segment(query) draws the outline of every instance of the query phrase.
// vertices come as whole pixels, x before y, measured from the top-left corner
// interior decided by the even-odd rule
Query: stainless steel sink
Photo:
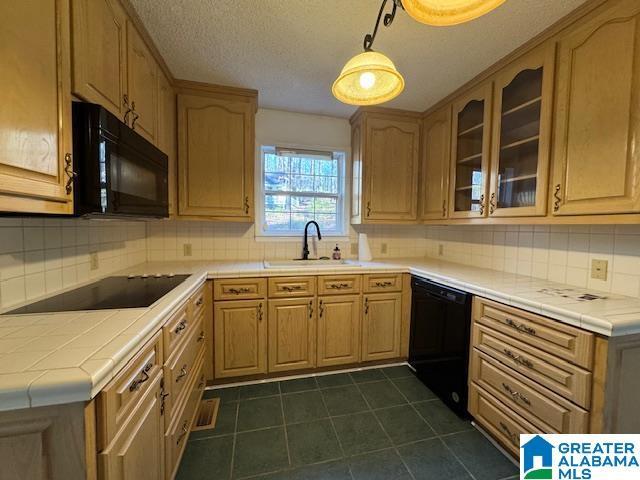
[[[264,267],[267,269],[284,269],[307,268],[311,269],[318,268],[349,267],[357,267],[360,265],[357,261],[347,260],[326,260],[310,259],[308,260],[288,260],[264,261]]]

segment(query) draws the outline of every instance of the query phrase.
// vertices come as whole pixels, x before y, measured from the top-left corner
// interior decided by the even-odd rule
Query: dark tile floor
[[[270,480],[497,480],[517,478],[517,468],[505,457],[468,422],[459,419],[416,378],[407,367],[402,366],[376,369],[209,391],[204,396],[222,398],[216,429],[192,433],[177,476],[178,480],[195,480],[202,479],[223,480],[251,478]]]

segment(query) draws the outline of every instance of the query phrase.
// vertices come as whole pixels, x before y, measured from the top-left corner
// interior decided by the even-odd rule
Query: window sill
[[[294,235],[255,235],[255,242],[291,242],[298,241],[302,242],[303,238],[303,234],[298,234]],[[346,235],[338,235],[328,236],[323,235],[321,241],[342,242],[346,242],[350,241],[350,237]],[[317,236],[314,231],[314,233],[308,237],[310,241],[313,236],[317,241]]]

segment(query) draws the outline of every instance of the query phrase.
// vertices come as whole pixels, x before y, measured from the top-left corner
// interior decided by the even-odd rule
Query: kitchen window
[[[314,220],[319,224],[322,234],[328,236],[344,236],[346,231],[344,194],[345,186],[345,152],[322,151],[264,146],[261,149],[261,160],[259,165],[257,235],[275,237],[300,236],[307,221]]]

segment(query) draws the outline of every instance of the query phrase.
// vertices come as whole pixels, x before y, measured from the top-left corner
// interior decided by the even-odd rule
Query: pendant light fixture
[[[507,0],[402,0],[403,7],[408,14],[417,21],[426,24],[434,26],[448,26],[463,23],[479,17],[493,10],[502,4]]]
[[[340,101],[347,104],[362,106],[380,104],[391,100],[396,97],[404,90],[405,82],[393,63],[385,54],[371,50],[388,0],[383,0],[372,35],[368,33],[364,39],[364,52],[355,56],[347,62],[332,87],[332,93]],[[469,21],[485,14],[501,5],[507,0],[391,0],[393,5],[391,12],[384,15],[384,26],[391,26],[398,8],[405,9],[410,16],[420,22],[436,26],[453,25]]]
[[[332,93],[337,99],[346,104],[363,106],[384,103],[398,96],[404,89],[404,79],[390,59],[382,53],[373,51],[372,48],[387,1],[383,0],[373,33],[365,35],[364,44],[364,52],[355,56],[347,62],[332,87]],[[384,25],[389,26],[393,21],[400,0],[392,0],[393,4],[392,11],[384,16]]]

